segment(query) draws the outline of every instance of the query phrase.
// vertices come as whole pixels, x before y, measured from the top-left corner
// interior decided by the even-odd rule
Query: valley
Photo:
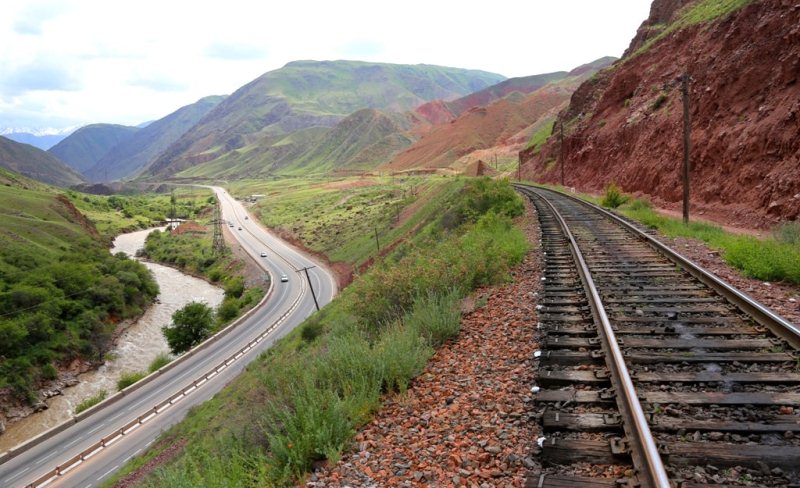
[[[368,38],[394,32],[396,21],[373,30],[376,12],[351,11],[372,19],[354,30],[364,37],[338,47],[347,6],[310,18],[279,42],[247,45],[248,36],[271,36],[294,22],[251,5],[219,9],[205,25],[206,7],[197,5],[176,56],[159,20],[147,25],[140,42],[99,75],[106,53],[83,51],[72,66],[55,64],[0,76],[0,106],[10,114],[0,137],[0,486],[273,486],[610,487],[796,486],[800,484],[800,124],[800,8],[787,0],[652,0],[618,48],[602,51],[639,0],[617,5],[576,4],[504,7],[505,31],[497,35],[497,12],[487,8],[479,22],[458,22],[476,13],[427,5],[401,33],[413,56]],[[115,98],[119,115],[70,126],[63,111],[81,97],[89,114],[105,91],[117,73],[126,73],[127,97]],[[18,14],[11,30],[31,42],[77,23],[78,6],[71,4],[34,25]],[[114,238],[148,232],[135,256],[114,252]],[[459,66],[427,64],[443,48],[470,54]],[[441,41],[420,49],[417,39],[434,14]],[[35,416],[49,404],[70,404],[45,427]],[[109,54],[123,40],[106,31]],[[558,25],[550,10],[573,10]],[[496,68],[512,52],[514,71]],[[245,30],[257,10],[265,24]],[[155,345],[164,354],[128,354]],[[159,37],[165,57],[148,52]],[[136,333],[137,322],[148,323],[148,337]],[[155,279],[161,271],[188,281]],[[214,292],[197,303],[201,287]],[[158,115],[143,109],[159,102]]]

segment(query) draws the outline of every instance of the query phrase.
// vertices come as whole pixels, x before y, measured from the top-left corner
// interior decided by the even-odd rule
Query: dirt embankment
[[[625,191],[648,196],[658,205],[676,209],[681,203],[682,121],[682,96],[679,78],[685,71],[690,74],[691,154],[691,195],[693,210],[725,215],[720,223],[761,228],[800,217],[800,7],[795,1],[767,0],[755,2],[712,24],[700,24],[670,33],[638,55],[630,55],[658,33],[661,25],[680,14],[677,9],[689,2],[677,0],[655,0],[650,19],[643,24],[622,61],[583,84],[572,97],[569,107],[561,112],[558,123],[564,121],[565,133],[563,149],[567,185],[583,191],[601,191],[609,182],[615,182]],[[560,174],[558,138],[552,137],[539,153],[521,152],[523,178],[557,183]]]

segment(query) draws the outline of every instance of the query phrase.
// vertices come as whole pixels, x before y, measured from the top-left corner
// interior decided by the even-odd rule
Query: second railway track
[[[568,196],[539,188],[517,185],[517,189],[532,200],[540,217],[545,269],[539,321],[546,338],[542,343],[535,399],[542,426],[542,470],[529,478],[528,487],[557,487],[672,486],[683,488],[713,486],[800,486],[800,365],[798,328],[723,286],[707,286],[708,281],[689,265],[666,257],[660,249],[595,209]],[[587,280],[593,283],[598,304],[593,304]],[[580,251],[569,248],[572,238]]]

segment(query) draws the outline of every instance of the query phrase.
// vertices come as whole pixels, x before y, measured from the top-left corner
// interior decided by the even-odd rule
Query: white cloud
[[[142,0],[135,2],[110,2],[103,0],[62,0],[57,2],[9,3],[0,19],[0,45],[15,47],[0,51],[0,100],[4,105],[3,118],[37,114],[43,126],[55,126],[50,119],[69,125],[97,122],[132,124],[161,117],[208,94],[229,93],[267,71],[298,59],[361,59],[394,63],[437,64],[496,72],[508,76],[521,76],[571,68],[605,55],[620,55],[648,13],[650,0],[618,0],[610,3],[593,0],[564,0],[557,2],[496,0],[492,2],[442,0],[437,2],[415,0],[391,3],[357,0],[290,2],[259,2],[232,0],[221,3]],[[12,112],[4,111],[13,102]]]

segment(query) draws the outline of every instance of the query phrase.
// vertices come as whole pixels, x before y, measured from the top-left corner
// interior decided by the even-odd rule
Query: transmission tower
[[[221,228],[222,220],[220,217],[219,199],[215,200],[213,224],[212,254],[213,255],[224,255],[225,251],[225,246]]]

